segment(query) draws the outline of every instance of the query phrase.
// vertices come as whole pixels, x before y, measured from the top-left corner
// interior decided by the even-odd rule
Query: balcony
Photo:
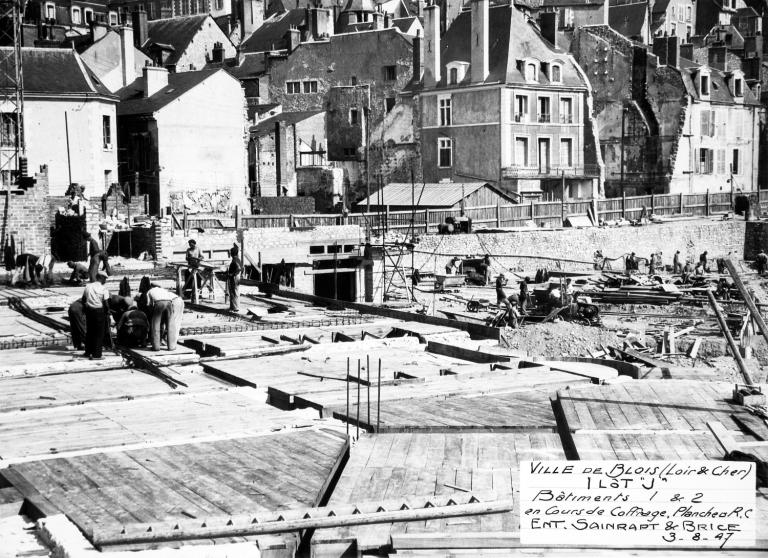
[[[574,118],[572,114],[561,114],[560,117],[560,123],[565,124],[573,124],[574,122]]]
[[[516,113],[514,116],[514,121],[519,123],[523,123],[528,121],[528,117],[527,113]]]
[[[529,165],[513,165],[508,167],[502,168],[502,178],[559,178],[564,176],[567,178],[580,178],[595,177],[599,175],[599,167],[596,165],[588,165],[572,166],[568,167],[552,165],[547,166]]]
[[[550,123],[551,121],[551,115],[548,113],[542,113],[538,114],[538,122],[541,123]]]

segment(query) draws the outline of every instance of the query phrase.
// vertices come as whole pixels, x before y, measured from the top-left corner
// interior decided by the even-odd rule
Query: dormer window
[[[525,62],[525,77],[526,81],[537,81],[537,64],[530,62]]]
[[[556,83],[561,83],[561,65],[553,63],[551,66],[551,82]]]
[[[707,74],[701,74],[699,80],[699,91],[701,97],[708,97],[710,94],[710,76]]]
[[[86,24],[89,24],[93,22],[93,10],[88,8],[87,7],[84,11],[84,19]]]
[[[82,22],[82,17],[80,8],[76,7],[73,7],[71,11],[71,20],[73,25],[80,25]]]
[[[109,12],[109,17],[110,25],[113,26],[117,26],[118,24],[118,14],[115,12]]]
[[[466,62],[455,61],[447,63],[448,80],[449,84],[454,85],[461,83],[465,78],[470,64]]]
[[[744,93],[743,79],[739,78],[734,78],[733,92],[735,97],[743,97]]]

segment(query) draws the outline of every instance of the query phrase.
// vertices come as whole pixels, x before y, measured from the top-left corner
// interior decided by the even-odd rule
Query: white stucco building
[[[223,70],[208,70],[170,74],[163,67],[145,67],[141,78],[117,92],[121,99],[118,111],[119,145],[123,157],[120,162],[121,181],[139,182],[139,194],[149,194],[151,213],[157,213],[170,207],[175,211],[183,211],[184,207],[193,212],[230,211],[236,207],[247,208],[247,139],[245,97],[240,82]]]
[[[63,196],[71,182],[84,185],[89,196],[102,195],[110,183],[117,181],[116,110],[117,100],[86,67],[74,51],[64,49],[24,48],[22,52],[24,69],[24,133],[29,171],[33,175],[43,164],[48,167],[50,196]],[[0,106],[2,121],[0,137],[0,155],[4,164],[15,143],[16,125],[10,106]],[[11,179],[12,169],[3,170],[3,183]]]

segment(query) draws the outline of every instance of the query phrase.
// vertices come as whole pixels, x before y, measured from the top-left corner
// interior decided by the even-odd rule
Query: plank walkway
[[[557,434],[485,433],[402,433],[368,435],[361,437],[351,451],[349,459],[328,504],[394,499],[410,496],[429,497],[436,495],[465,494],[472,491],[493,495],[498,498],[508,497],[518,490],[519,482],[519,462],[532,459],[565,459]],[[344,551],[374,551],[387,546],[392,533],[471,531],[517,531],[519,527],[519,508],[510,513],[425,521],[317,530],[312,537],[312,553],[316,556],[341,556]]]
[[[88,536],[117,533],[135,523],[160,522],[198,518],[203,522],[227,521],[228,516],[316,506],[324,496],[332,477],[348,449],[348,442],[344,436],[330,430],[307,430],[237,439],[30,462],[12,466],[12,470],[23,477],[35,491],[66,515]]]

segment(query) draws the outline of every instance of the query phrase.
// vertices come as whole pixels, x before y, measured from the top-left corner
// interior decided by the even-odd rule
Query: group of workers
[[[707,251],[702,252],[695,267],[689,258],[683,266],[680,249],[675,251],[672,265],[674,274],[682,276],[683,282],[688,282],[691,277],[703,276],[704,274],[710,272],[710,262]],[[662,260],[663,252],[659,251],[651,254],[648,260],[648,274],[652,276],[665,269]],[[625,259],[625,272],[629,275],[639,271],[639,261],[646,259],[636,256],[636,252],[631,252]],[[722,273],[725,266],[725,260],[721,258],[717,258],[718,271]],[[766,265],[768,265],[768,255],[766,258]]]
[[[229,300],[230,312],[240,313],[239,298],[239,289],[243,268],[241,260],[239,256],[239,247],[234,243],[232,247],[229,251],[230,262],[224,275],[226,280],[226,293]],[[197,245],[196,240],[190,239],[188,242],[188,247],[185,255],[188,268],[194,273],[199,267],[204,258],[201,250]],[[196,288],[200,288],[199,276],[196,276],[195,283]],[[282,263],[284,266],[284,259]]]
[[[117,344],[127,347],[144,347],[150,338],[153,350],[158,351],[161,347],[162,337],[165,335],[168,349],[173,351],[176,347],[184,306],[182,298],[174,293],[151,283],[148,277],[143,277],[139,287],[139,295],[134,298],[129,296],[111,295],[106,287],[107,273],[99,271],[95,282],[86,285],[82,297],[71,304],[68,312],[74,346],[76,350],[84,350],[83,356],[93,360],[102,360],[103,347],[113,346],[110,324],[111,319],[115,321]]]

